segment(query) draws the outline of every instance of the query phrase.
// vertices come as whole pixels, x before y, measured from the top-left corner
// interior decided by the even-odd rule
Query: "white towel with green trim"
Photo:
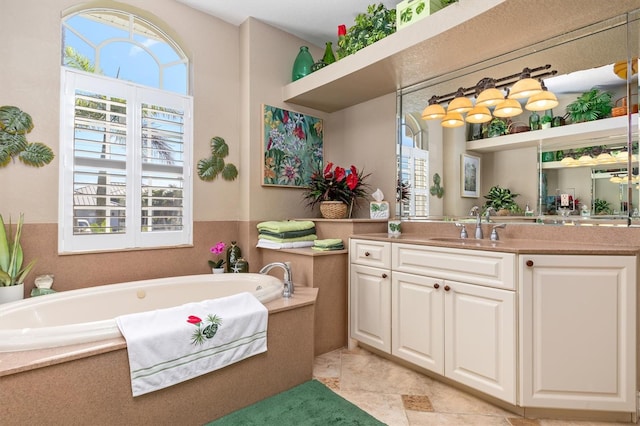
[[[245,292],[240,294],[169,308],[120,316],[115,319],[126,342],[131,374],[132,392],[134,397],[170,386],[218,369],[260,353],[267,352],[267,334],[268,312],[265,306],[252,294]]]

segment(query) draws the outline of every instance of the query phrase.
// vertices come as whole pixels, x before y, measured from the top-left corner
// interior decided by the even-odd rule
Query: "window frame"
[[[61,66],[60,158],[59,189],[58,248],[59,253],[67,253],[157,248],[193,245],[193,97],[73,69]],[[88,233],[74,234],[74,137],[75,95],[77,89],[87,90],[127,99],[127,132],[126,159],[127,191],[126,214],[127,226],[124,234]],[[141,128],[141,106],[144,102],[184,110],[183,156],[184,160],[182,175],[183,180],[182,231],[163,231],[141,232],[142,213],[141,208],[142,196],[141,177],[142,173],[141,152],[142,147]]]

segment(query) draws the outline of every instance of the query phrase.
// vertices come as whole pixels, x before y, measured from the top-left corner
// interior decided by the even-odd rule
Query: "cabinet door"
[[[636,379],[635,360],[636,336],[636,258],[632,256],[561,256],[525,255],[520,257],[521,283],[521,311],[522,401],[524,406],[569,408],[616,411],[635,411],[635,394]]]
[[[412,363],[443,375],[444,371],[444,284],[442,280],[398,272],[393,272],[392,281],[392,354]]]
[[[512,404],[516,404],[516,331],[515,292],[511,291],[449,281],[445,281],[445,376]]]
[[[389,270],[351,264],[350,275],[350,333],[352,338],[388,353],[391,351],[391,279]]]

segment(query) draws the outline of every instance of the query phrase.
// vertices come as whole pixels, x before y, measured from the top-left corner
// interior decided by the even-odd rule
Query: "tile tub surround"
[[[0,371],[3,400],[0,410],[2,425],[47,424],[83,424],[102,425],[125,424],[202,424],[304,382],[312,378],[314,313],[317,289],[302,288],[290,299],[280,299],[265,304],[269,310],[268,351],[221,369],[165,389],[135,398],[132,397],[125,339],[114,339],[104,342],[44,350],[0,354]]]

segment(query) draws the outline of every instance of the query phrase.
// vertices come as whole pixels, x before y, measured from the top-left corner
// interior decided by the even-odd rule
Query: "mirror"
[[[633,108],[638,104],[638,73],[622,77],[614,73],[614,65],[622,61],[631,72],[633,62],[638,67],[638,21],[640,13],[636,12],[611,19],[427,81],[398,91],[398,141],[397,145],[398,191],[397,216],[414,219],[453,220],[469,219],[473,206],[484,206],[491,188],[498,186],[519,195],[514,199],[518,207],[499,220],[528,222],[563,223],[575,221],[600,223],[605,219],[626,225],[640,220],[637,216],[640,190],[637,161],[630,153],[638,155],[638,133],[637,112],[627,116],[623,101]],[[525,108],[526,99],[519,99],[524,113],[507,119],[506,135],[490,137],[493,128],[488,124],[470,124],[452,128],[443,127],[441,119],[425,120],[420,116],[433,97],[446,109],[459,88],[474,89],[464,95],[473,101],[482,90],[480,83],[488,78],[501,82],[508,76],[519,75],[525,68],[536,69],[546,88],[557,96],[559,104],[551,110],[537,112],[539,121],[545,114],[553,118],[550,129],[530,130],[532,112]],[[610,94],[615,113],[613,118],[577,123],[578,119],[565,115],[567,106],[594,88]],[[578,160],[585,153],[597,157],[601,152],[616,156],[618,160],[611,163],[581,163],[568,166],[565,156]],[[564,194],[572,202],[568,207],[559,203]]]

